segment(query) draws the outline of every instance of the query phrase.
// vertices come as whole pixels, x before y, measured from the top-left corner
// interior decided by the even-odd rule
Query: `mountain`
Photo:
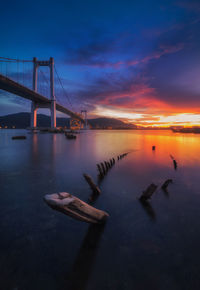
[[[0,116],[0,126],[3,127],[8,126],[6,127],[11,128],[14,126],[17,128],[21,128],[19,129],[30,127],[30,113],[18,113],[16,114],[12,114],[4,116]],[[46,115],[40,114],[38,114],[37,117],[37,121],[38,127],[50,127],[50,117]],[[57,118],[57,126],[62,126],[60,127],[69,126],[69,118]]]
[[[24,113],[26,112],[22,113],[12,114],[4,116],[0,116],[0,125],[3,129],[6,125],[9,129],[15,126],[15,128],[25,128],[30,127],[30,113]],[[108,128],[119,129],[133,129],[137,128],[137,126],[132,124],[127,124],[117,119],[111,118],[97,118],[93,119],[89,119],[88,122],[91,127],[91,128],[98,129],[104,129]],[[50,127],[50,117],[46,115],[40,114],[37,115],[38,127]],[[70,118],[59,118],[58,116],[57,121],[57,126],[60,127],[65,127],[63,126],[69,127],[70,122]]]
[[[103,117],[105,118],[101,118],[89,119],[88,121],[92,128],[99,129],[103,128],[107,128],[112,127],[114,129],[136,129],[137,127],[137,126],[133,124],[129,124],[125,123],[122,121],[117,119],[111,118],[107,118]]]

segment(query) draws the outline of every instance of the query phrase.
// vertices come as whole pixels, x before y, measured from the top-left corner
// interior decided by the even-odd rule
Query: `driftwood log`
[[[95,194],[100,194],[101,192],[99,188],[94,182],[91,177],[92,176],[86,175],[88,174],[83,174],[84,177],[87,182],[92,190]]]
[[[156,185],[152,183],[152,184],[148,186],[148,188],[144,191],[143,192],[140,198],[141,201],[145,201],[151,198],[151,197],[156,190],[157,189],[157,185]]]
[[[101,210],[95,208],[84,202],[78,198],[66,192],[60,192],[62,193],[57,193],[46,195],[44,197],[44,201],[53,209],[61,212],[75,219],[89,223],[104,223],[109,215],[105,212]]]

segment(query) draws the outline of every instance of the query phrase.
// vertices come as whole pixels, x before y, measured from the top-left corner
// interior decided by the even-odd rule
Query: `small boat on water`
[[[19,140],[17,139],[22,140],[26,139],[26,136],[12,136],[12,140]]]
[[[66,138],[69,139],[76,139],[76,135],[74,135],[70,133],[65,133]]]

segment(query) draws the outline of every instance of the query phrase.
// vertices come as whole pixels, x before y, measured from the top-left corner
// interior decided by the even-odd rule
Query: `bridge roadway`
[[[16,95],[35,102],[37,104],[41,107],[49,107],[51,103],[51,100],[46,97],[45,97],[37,92],[34,91],[6,77],[1,74],[0,75],[0,89]],[[77,119],[84,123],[84,119],[78,114],[72,111],[57,103],[56,104],[56,110],[68,115],[72,118]]]

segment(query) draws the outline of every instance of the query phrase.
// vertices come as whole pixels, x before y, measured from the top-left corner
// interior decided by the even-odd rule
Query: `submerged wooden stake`
[[[101,177],[103,176],[103,172],[100,165],[98,163],[97,166],[99,173]]]
[[[110,170],[111,166],[109,162],[108,161],[107,164]]]
[[[177,163],[175,159],[173,161],[174,168],[176,171],[177,167]]]
[[[57,193],[46,195],[44,197],[44,201],[53,209],[61,212],[75,219],[89,223],[104,223],[108,217],[108,213],[105,212],[101,210],[95,208],[84,202],[78,198],[66,192],[60,192],[62,193]]]
[[[106,171],[103,163],[101,163],[101,167],[104,175],[106,174]]]
[[[99,188],[94,182],[91,177],[92,176],[86,175],[88,174],[83,174],[84,177],[87,182],[91,188],[94,193],[98,194],[102,193],[101,192]]]
[[[172,159],[175,171],[177,168],[177,162],[171,154],[170,155],[171,160]]]
[[[156,190],[157,189],[157,185],[156,185],[152,183],[152,184],[148,186],[148,188],[144,191],[143,192],[140,198],[140,200],[144,201],[150,199],[153,194]]]
[[[171,179],[167,179],[163,184],[161,188],[164,190],[167,190],[168,185],[174,181]]]
[[[105,167],[106,167],[106,171],[108,171],[109,167],[106,161],[104,161]]]

